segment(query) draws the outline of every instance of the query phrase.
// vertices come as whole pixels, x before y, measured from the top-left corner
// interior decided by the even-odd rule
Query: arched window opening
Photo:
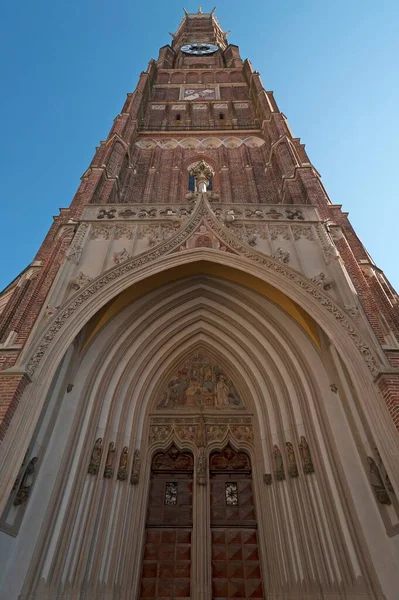
[[[197,188],[196,181],[193,175],[189,175],[188,180],[188,190],[195,193],[198,191]],[[207,186],[207,191],[212,191],[213,187],[213,180],[211,177]]]

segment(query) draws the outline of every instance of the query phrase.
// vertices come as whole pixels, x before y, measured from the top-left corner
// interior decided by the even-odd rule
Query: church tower
[[[211,12],[186,13],[172,39],[141,74],[135,91],[129,94],[105,141],[101,142],[68,209],[61,209],[34,260],[0,295],[0,600],[50,600],[224,600],[228,598],[276,600],[397,600],[399,596],[399,297],[363,247],[341,206],[332,204],[300,140],[294,137],[274,98]]]

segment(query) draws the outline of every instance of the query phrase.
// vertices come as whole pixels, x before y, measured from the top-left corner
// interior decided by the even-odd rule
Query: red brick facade
[[[89,204],[140,203],[184,203],[188,189],[188,164],[201,159],[208,161],[215,170],[214,187],[223,203],[309,204],[317,207],[321,218],[342,231],[343,235],[335,242],[361,300],[366,316],[392,367],[399,366],[399,324],[398,297],[379,269],[375,267],[341,208],[331,203],[316,171],[310,162],[303,145],[298,138],[293,138],[285,117],[278,109],[272,93],[264,90],[259,74],[253,70],[248,60],[242,61],[237,46],[230,44],[214,18],[185,21],[178,30],[171,44],[160,49],[159,58],[150,62],[147,70],[141,74],[136,90],[128,95],[121,112],[116,118],[106,141],[101,142],[69,208],[63,209],[54,222],[35,259],[31,271],[21,275],[0,318],[0,363],[2,371],[0,378],[0,408],[1,436],[7,428],[28,378],[8,374],[8,369],[17,363],[18,357],[46,301],[50,289],[72,239],[84,207]],[[205,139],[219,135],[244,140],[254,135],[263,138],[265,143],[259,147],[244,144],[214,147],[210,143],[205,150],[187,145],[168,148],[144,146],[157,132],[162,131],[165,142],[180,137]],[[378,383],[395,424],[399,428],[399,375],[392,374]],[[195,34],[201,40],[219,44],[219,50],[212,55],[194,56],[182,53],[179,47]],[[209,96],[186,101],[192,90],[210,90]],[[140,148],[135,144],[138,140],[144,141]]]

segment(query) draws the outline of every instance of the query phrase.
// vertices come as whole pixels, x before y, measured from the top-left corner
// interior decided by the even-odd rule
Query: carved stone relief
[[[104,478],[112,478],[114,471],[114,467],[115,455],[116,451],[114,442],[111,442],[109,445],[106,463],[104,471]]]
[[[164,471],[186,471],[184,470],[192,471],[194,466],[193,463],[193,456],[189,453],[179,451],[173,444],[172,447],[166,452],[157,453],[154,457],[152,465],[153,465],[153,471],[161,470]]]
[[[121,481],[122,481],[126,480],[127,476],[128,453],[128,448],[129,447],[125,446],[122,451],[119,463],[119,466],[117,475],[117,479]]]
[[[319,274],[313,277],[312,277],[311,281],[326,291],[328,291],[332,286],[331,282],[328,280],[326,275],[324,272],[320,272]]]
[[[168,223],[166,224],[162,224],[144,225],[140,226],[138,235],[139,239],[147,238],[149,246],[152,247],[166,240],[175,234],[180,227],[180,223]]]
[[[139,478],[141,465],[140,453],[139,450],[135,450],[133,458],[133,462],[131,476],[131,483],[135,485],[139,482]]]
[[[120,252],[114,253],[113,258],[113,262],[116,264],[120,264],[125,261],[133,257],[132,256],[131,254],[127,252],[126,248],[123,248]]]
[[[13,490],[17,489],[13,502],[13,506],[19,506],[26,503],[30,496],[33,484],[35,471],[35,466],[38,460],[38,457],[33,457],[29,462],[24,471],[21,479],[16,481]]]
[[[309,474],[314,472],[314,468],[311,455],[310,449],[308,444],[304,436],[300,437],[299,449],[303,466],[304,473]]]
[[[299,241],[302,237],[310,241],[314,241],[314,236],[313,229],[311,226],[299,225],[292,225],[291,228],[292,233],[295,241]]]
[[[283,263],[288,263],[290,258],[290,254],[289,252],[285,252],[281,249],[283,248],[279,248],[270,256],[276,260],[277,260]]]
[[[162,409],[195,409],[201,407],[208,407],[219,409],[230,409],[245,408],[233,381],[225,373],[224,369],[215,363],[215,361],[205,354],[199,353],[189,359],[175,371],[167,384],[157,408]]]
[[[290,238],[290,232],[289,227],[282,225],[269,225],[269,228],[271,239],[274,240],[278,239],[280,236],[282,239],[289,240]]]
[[[285,473],[282,455],[277,445],[273,445],[273,454],[275,466],[275,473],[276,479],[277,481],[281,481],[285,480]]]
[[[98,474],[102,453],[102,438],[98,438],[95,442],[92,452],[90,461],[88,469],[88,473],[94,475]]]
[[[288,463],[288,472],[290,477],[294,478],[298,477],[299,474],[296,462],[295,454],[294,449],[292,443],[288,442],[286,442],[287,455]]]
[[[250,470],[250,461],[248,455],[243,452],[237,452],[233,450],[230,445],[227,445],[221,452],[213,453],[210,458],[210,471],[219,470],[225,471],[230,470],[234,471],[243,470]]]
[[[238,442],[243,442],[252,443],[254,438],[251,417],[230,417],[220,418],[209,415],[205,417],[152,417],[150,423],[150,428],[149,439],[150,443],[161,442],[166,441],[172,434],[179,440],[183,442],[188,440],[194,442],[199,447],[206,447],[207,444],[216,441],[221,442],[231,436]]]
[[[391,500],[387,491],[384,484],[381,474],[373,458],[368,456],[367,459],[369,471],[369,479],[375,495],[379,503],[385,505],[391,505]]]
[[[134,232],[134,228],[122,225],[116,225],[114,231],[114,239],[117,240],[124,238],[131,240],[133,237]]]
[[[306,294],[321,305],[337,322],[351,339],[361,354],[372,375],[376,376],[379,372],[379,358],[362,337],[361,332],[355,328],[345,312],[332,300],[319,291],[316,285],[292,269],[259,253],[254,253],[249,246],[243,244],[236,238],[230,235],[227,228],[220,224],[211,213],[205,201],[201,199],[197,205],[193,214],[179,234],[159,247],[141,254],[135,258],[111,269],[100,276],[77,297],[72,300],[54,317],[54,321],[46,331],[41,341],[27,363],[27,374],[32,376],[47,350],[60,329],[74,316],[75,312],[110,283],[115,281],[119,277],[135,270],[184,245],[187,239],[204,219],[216,235],[225,241],[231,250],[252,261],[273,271],[299,287]]]
[[[87,231],[89,227],[89,223],[81,223],[79,226],[71,245],[68,250],[66,254],[67,260],[69,260],[75,264],[79,263],[82,252],[84,239],[86,235]]]
[[[200,225],[192,234],[186,241],[183,245],[180,246],[180,251],[188,249],[199,248],[211,248],[223,251],[227,251],[227,247],[223,244],[221,244],[220,239],[209,229],[204,225]]]
[[[93,278],[85,274],[81,271],[80,271],[77,277],[71,280],[71,281],[70,285],[72,289],[78,290],[83,287],[87,284],[91,282]]]
[[[113,230],[113,227],[110,225],[100,225],[94,224],[91,229],[89,237],[90,240],[107,240],[111,239]]]

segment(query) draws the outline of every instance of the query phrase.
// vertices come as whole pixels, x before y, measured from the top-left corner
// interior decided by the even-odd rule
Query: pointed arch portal
[[[47,452],[34,485],[41,495],[31,495],[22,527],[33,513],[41,530],[24,587],[25,592],[76,589],[95,590],[117,581],[121,598],[160,596],[170,552],[177,568],[166,585],[169,597],[266,597],[289,582],[291,589],[305,586],[309,598],[316,597],[321,585],[326,592],[340,587],[353,593],[376,586],[361,528],[354,524],[355,510],[338,457],[345,454],[351,433],[343,412],[324,401],[331,382],[325,358],[330,351],[325,333],[299,305],[265,280],[231,266],[228,255],[200,249],[192,251],[190,265],[182,260],[172,268],[125,289],[105,303],[86,325],[59,365],[48,395],[47,411],[57,416],[49,443],[54,452]],[[190,477],[178,468],[172,478],[160,458],[172,450],[180,456],[190,456]],[[191,503],[184,522],[174,523],[172,514],[179,505],[179,480],[185,505]],[[248,456],[247,464],[230,468],[227,452],[232,456]],[[61,403],[61,391],[70,379],[75,383]],[[362,479],[362,466],[359,458],[359,491],[369,484]],[[154,554],[154,548],[165,544],[165,554]],[[51,486],[43,478],[47,472],[53,473]],[[59,401],[57,412],[48,408]]]

